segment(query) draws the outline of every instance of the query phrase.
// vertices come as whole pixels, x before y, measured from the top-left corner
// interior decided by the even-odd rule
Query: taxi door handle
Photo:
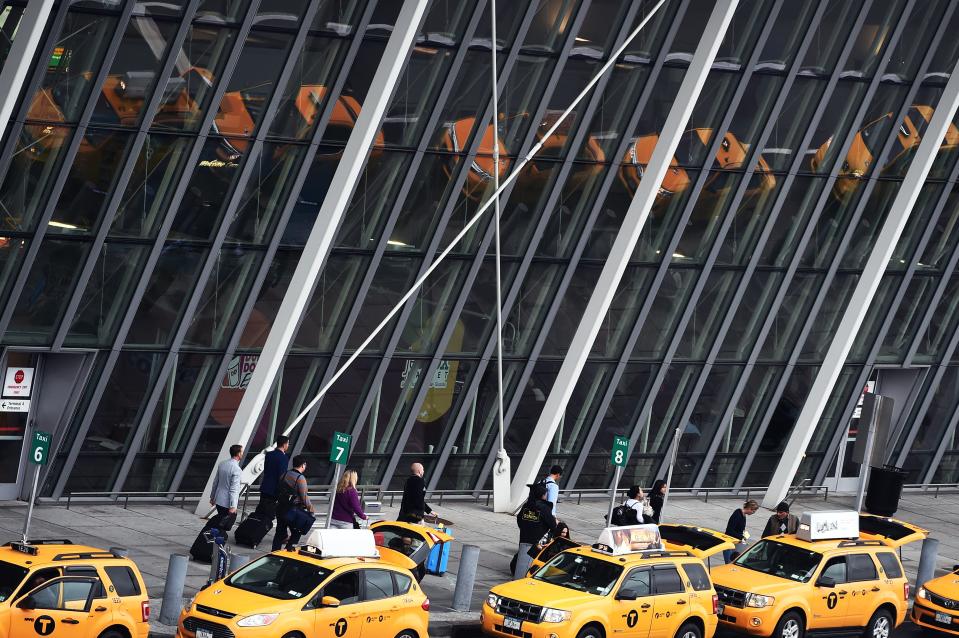
[[[79,624],[79,621],[71,618],[67,618],[62,621],[64,624],[68,624],[75,625]]]
[[[99,612],[103,612],[107,611],[107,608],[102,606],[98,606],[94,611]]]
[[[874,586],[871,590],[873,592],[877,592],[881,591],[880,588]]]
[[[687,601],[685,600],[678,600],[677,599],[676,604],[681,605],[686,604]]]
[[[846,595],[848,592],[845,590],[840,590],[838,593],[841,595]]]
[[[641,609],[645,610],[650,608],[651,606],[651,605],[647,603],[643,603],[645,604],[641,605]]]

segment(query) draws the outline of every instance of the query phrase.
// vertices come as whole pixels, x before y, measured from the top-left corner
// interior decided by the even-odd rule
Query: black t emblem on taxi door
[[[35,620],[33,625],[36,633],[41,636],[47,636],[53,633],[56,623],[52,617],[45,615],[39,617]]]
[[[833,609],[837,606],[838,602],[838,595],[834,592],[830,592],[827,597],[827,606],[829,609]]]
[[[635,627],[638,622],[638,614],[636,610],[630,610],[626,617],[627,627],[631,628]]]
[[[348,624],[346,618],[341,618],[336,621],[334,626],[334,630],[335,634],[338,638],[344,636],[348,628]]]

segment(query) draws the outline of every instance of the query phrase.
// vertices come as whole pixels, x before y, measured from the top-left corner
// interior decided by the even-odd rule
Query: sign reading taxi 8
[[[629,439],[623,436],[614,436],[614,440],[611,453],[611,459],[614,466],[623,467],[627,464],[628,455]]]

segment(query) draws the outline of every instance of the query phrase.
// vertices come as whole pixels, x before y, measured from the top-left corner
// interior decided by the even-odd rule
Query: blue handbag
[[[317,519],[309,512],[303,509],[294,507],[287,510],[284,516],[284,519],[291,531],[304,535],[308,533]]]

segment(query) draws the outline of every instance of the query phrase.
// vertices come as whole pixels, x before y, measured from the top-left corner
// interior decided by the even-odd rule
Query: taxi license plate
[[[207,629],[201,628],[197,628],[196,633],[196,638],[213,638],[213,632]]]
[[[935,615],[936,622],[947,624],[952,624],[952,617],[947,614],[937,612]]]
[[[517,631],[521,630],[522,620],[514,618],[508,617],[504,617],[504,627],[508,629],[517,630]],[[197,638],[201,638],[203,637],[197,636]]]

